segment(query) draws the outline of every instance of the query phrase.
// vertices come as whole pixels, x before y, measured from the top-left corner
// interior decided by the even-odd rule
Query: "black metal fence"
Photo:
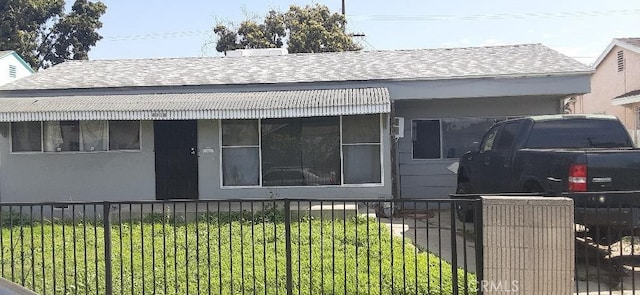
[[[477,294],[477,283],[482,277],[480,202],[475,200],[313,200],[239,200],[59,203],[0,203],[0,275],[41,294],[282,294]],[[477,212],[474,223],[456,221],[455,208],[466,208]]]
[[[576,240],[576,292],[600,292],[608,294],[615,292],[620,292],[626,294],[640,294],[640,276],[640,192],[599,192],[597,193],[574,193],[567,195],[574,199],[575,206]]]

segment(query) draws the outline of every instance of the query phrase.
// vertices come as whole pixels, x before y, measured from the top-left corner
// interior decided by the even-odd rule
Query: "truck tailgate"
[[[588,191],[619,191],[626,190],[633,191],[640,190],[640,150],[632,149],[627,150],[588,151],[586,152],[588,172],[587,171],[588,181]]]

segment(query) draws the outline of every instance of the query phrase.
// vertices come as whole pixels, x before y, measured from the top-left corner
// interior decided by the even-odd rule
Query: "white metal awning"
[[[345,115],[386,113],[390,112],[390,98],[387,88],[350,88],[345,89],[294,90],[288,91],[234,92],[199,93],[79,95],[37,97],[22,97],[0,98],[0,122],[67,120],[175,120],[198,119],[249,119]]]
[[[637,103],[640,103],[640,94],[636,95],[626,96],[623,97],[615,98],[612,100],[612,105],[619,106]]]

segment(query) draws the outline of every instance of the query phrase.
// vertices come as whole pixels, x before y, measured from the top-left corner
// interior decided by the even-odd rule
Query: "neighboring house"
[[[10,51],[0,51],[0,85],[3,85],[12,82],[16,80],[30,75],[34,73],[33,69],[14,51],[8,50]]]
[[[569,103],[570,110],[575,113],[594,113],[615,115],[623,122],[637,144],[640,139],[640,38],[615,38],[594,63],[595,72],[591,79],[591,92],[577,97]]]
[[[0,123],[0,197],[2,201],[85,200],[135,200],[181,198],[203,199],[276,197],[299,198],[423,198],[444,197],[455,191],[455,161],[496,120],[524,115],[560,113],[562,99],[589,91],[590,68],[539,44],[490,47],[278,55],[267,56],[80,61],[67,61],[0,89]]]

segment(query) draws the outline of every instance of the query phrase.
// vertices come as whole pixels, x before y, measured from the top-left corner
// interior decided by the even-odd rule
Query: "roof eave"
[[[593,64],[592,66],[593,68],[597,68],[600,64],[616,45],[617,46],[639,53],[640,53],[640,47],[636,46],[633,45],[618,39],[613,39],[612,41],[607,47],[600,55]]]
[[[0,89],[0,94],[17,93],[22,93],[34,91],[40,92],[41,91],[73,91],[77,90],[81,91],[92,90],[108,90],[138,88],[171,87],[223,87],[227,86],[232,87],[268,86],[278,85],[285,86],[318,83],[342,83],[365,82],[407,82],[430,81],[460,80],[463,79],[503,79],[526,78],[555,77],[566,77],[588,75],[593,74],[596,70],[592,69],[587,71],[556,72],[540,73],[520,73],[493,75],[471,75],[457,76],[433,77],[398,78],[363,80],[326,80],[318,81],[298,82],[260,83],[230,84],[209,84],[187,85],[158,85],[136,86],[108,87],[65,88],[50,88],[28,89]]]

